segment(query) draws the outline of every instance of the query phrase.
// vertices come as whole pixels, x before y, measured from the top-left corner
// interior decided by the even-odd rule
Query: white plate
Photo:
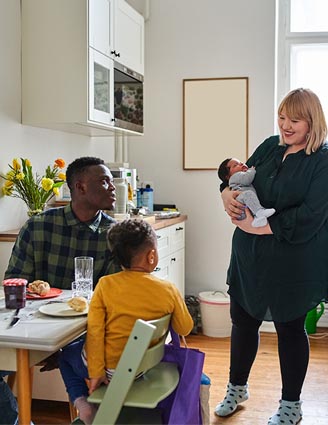
[[[68,304],[64,302],[62,303],[52,303],[44,305],[39,308],[39,311],[44,314],[51,316],[60,317],[66,317],[79,316],[86,315],[88,312],[88,308],[81,312],[78,312],[74,310],[67,305]]]

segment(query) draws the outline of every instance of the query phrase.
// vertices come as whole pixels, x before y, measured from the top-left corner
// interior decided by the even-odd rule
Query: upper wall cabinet
[[[115,62],[119,62],[132,70],[143,74],[144,41],[143,17],[123,0],[21,0],[22,4],[22,122],[25,124],[94,136],[108,136],[120,131],[129,132],[123,125],[119,127],[116,117],[124,102],[124,95],[120,97],[120,105],[115,104],[118,98],[115,94]],[[115,26],[121,26],[120,30],[115,33]],[[122,10],[128,12],[122,18]],[[121,34],[124,38],[120,41]],[[118,15],[116,20],[116,10]]]
[[[89,0],[89,45],[96,50],[110,57],[117,62],[142,75],[144,74],[144,18],[124,0]]]
[[[107,56],[112,56],[114,49],[114,19],[113,15],[114,5],[114,0],[89,0],[89,46],[102,53]]]
[[[124,0],[115,0],[114,25],[114,59],[124,65],[144,76],[144,18]]]

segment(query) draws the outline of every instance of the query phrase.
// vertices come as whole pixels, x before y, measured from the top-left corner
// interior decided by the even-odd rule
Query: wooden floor
[[[262,333],[259,351],[249,380],[250,399],[239,406],[235,414],[227,418],[217,418],[213,412],[216,405],[224,396],[228,378],[230,338],[211,338],[200,335],[190,335],[187,339],[188,346],[200,349],[206,353],[204,372],[211,378],[210,400],[211,410],[211,425],[223,424],[228,425],[266,425],[270,416],[275,412],[280,397],[281,385],[279,366],[277,352],[276,333]],[[320,339],[310,338],[311,351],[309,367],[302,394],[303,406],[303,419],[299,425],[328,425],[328,336]],[[69,416],[68,403],[60,402],[50,402],[33,400],[32,417],[34,425],[70,424]],[[326,328],[318,329],[318,333],[328,332]]]
[[[250,399],[239,406],[238,409],[231,417],[223,418],[216,417],[213,413],[216,404],[223,399],[228,381],[229,355],[230,338],[209,338],[202,336],[188,336],[188,345],[197,347],[206,353],[205,364],[205,373],[210,376],[212,384],[210,392],[211,424],[240,425],[266,425],[270,416],[276,411],[281,394],[281,384],[276,337],[276,333],[262,333],[259,350],[249,380]],[[328,425],[328,335],[322,339],[310,338],[311,353],[308,371],[301,398],[303,402],[303,419],[300,425]],[[327,329],[318,329],[318,333],[327,332]]]

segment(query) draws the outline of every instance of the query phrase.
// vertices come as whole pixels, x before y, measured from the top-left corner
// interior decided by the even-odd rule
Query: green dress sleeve
[[[328,192],[327,188],[328,176],[328,149],[326,148],[315,154],[311,154],[312,158],[308,158],[308,167],[304,170],[299,170],[302,175],[302,179],[295,184],[294,191],[304,192],[304,197],[300,203],[280,211],[269,219],[270,226],[275,237],[279,240],[284,240],[292,244],[298,244],[305,243],[312,239],[321,231],[328,218]],[[303,188],[299,186],[303,180]]]

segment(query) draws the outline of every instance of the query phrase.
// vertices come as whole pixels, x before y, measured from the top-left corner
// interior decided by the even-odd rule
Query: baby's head
[[[228,183],[230,177],[237,172],[243,171],[247,171],[248,170],[248,166],[246,164],[235,158],[226,158],[220,165],[218,169],[218,176],[223,181],[221,182]]]
[[[134,263],[137,257],[141,256],[146,253],[153,250],[156,255],[157,251],[157,238],[155,232],[150,224],[143,220],[128,219],[114,224],[108,232],[107,236],[108,246],[112,253],[115,262],[125,268],[131,268],[132,263]]]

